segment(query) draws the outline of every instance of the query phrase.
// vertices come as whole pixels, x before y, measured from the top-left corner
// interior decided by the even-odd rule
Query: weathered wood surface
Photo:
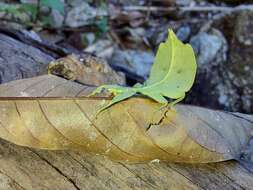
[[[234,161],[212,164],[196,165],[165,163],[151,163],[130,165],[114,162],[100,156],[90,155],[82,153],[67,151],[52,151],[36,150],[17,146],[1,140],[0,143],[0,189],[48,189],[52,190],[89,189],[180,189],[184,189],[188,190],[193,189],[208,189],[212,190],[229,189],[236,189],[240,190],[253,188],[253,175],[247,171],[241,166]]]
[[[42,73],[46,71],[46,69],[47,63],[53,59],[52,57],[31,46],[22,43],[7,36],[0,33],[0,82],[2,83],[7,82],[11,80],[15,80],[23,78],[32,77]]]
[[[0,139],[0,189],[8,190],[21,189],[48,189],[52,190],[91,189],[187,189],[208,189],[212,190],[229,189],[253,189],[253,174],[244,169],[241,165],[233,161],[221,163],[196,165],[165,163],[153,163],[129,165],[111,161],[104,157],[82,153],[67,151],[51,151],[37,150],[18,146]],[[0,75],[2,82],[12,80],[7,78],[6,69],[11,67],[13,75],[20,73],[17,78],[28,77],[38,75],[40,66],[44,67],[47,62],[54,58],[29,45],[27,45],[0,33]],[[25,66],[24,70],[20,70],[21,63],[27,63],[28,61],[31,67]]]

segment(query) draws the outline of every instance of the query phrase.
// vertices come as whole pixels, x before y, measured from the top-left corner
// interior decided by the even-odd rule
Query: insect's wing
[[[164,88],[163,87],[163,91],[166,91],[166,89],[171,92],[173,91],[178,92],[178,91],[185,92],[189,91],[193,84],[195,78],[197,67],[196,61],[193,49],[192,48],[189,44],[185,44],[178,40],[174,32],[170,31],[169,32],[169,41],[172,41],[168,45],[164,47],[165,48],[160,50],[163,51],[168,51],[169,48],[172,52],[171,59],[170,68],[165,79],[167,88]]]
[[[161,94],[153,92],[145,93],[145,92],[141,94],[145,95],[159,103],[164,104],[166,104],[168,102]]]
[[[167,38],[166,42],[160,44],[155,58],[154,63],[152,66],[149,77],[145,82],[145,86],[150,85],[157,83],[158,83],[164,79],[168,73],[169,70],[171,66],[172,60],[172,49],[173,43],[170,37]]]
[[[172,48],[172,57],[170,67],[166,80],[174,89],[176,91],[181,91],[185,92],[189,91],[192,86],[193,85],[196,73],[197,67],[196,61],[193,49],[192,48],[189,44],[184,44],[179,40],[177,38],[175,34],[171,31],[170,32],[170,41],[171,39],[173,46],[172,44],[171,50]]]
[[[159,92],[165,96],[172,98],[178,98],[182,96],[185,92],[189,91],[193,84],[195,78],[196,72],[197,67],[193,49],[189,44],[184,44],[179,40],[177,38],[175,34],[170,29],[168,40],[160,45],[157,54],[154,65],[151,70],[150,76],[146,83],[146,87],[151,87],[144,90]]]

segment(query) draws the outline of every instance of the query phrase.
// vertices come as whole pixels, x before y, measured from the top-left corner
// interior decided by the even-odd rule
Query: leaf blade
[[[0,97],[0,137],[12,142],[20,145],[43,149],[70,149],[93,153],[103,154],[115,160],[134,162],[143,162],[158,159],[166,161],[194,163],[199,163],[216,162],[236,158],[240,155],[252,136],[253,132],[252,122],[225,112],[211,110],[190,106],[177,105],[174,110],[160,110],[160,105],[146,98],[134,97],[121,102],[107,110],[97,118],[93,117],[104,101],[109,103],[108,99],[100,98],[75,97],[75,92],[68,98],[60,97],[75,88],[77,92],[85,88],[81,85],[73,82],[66,83],[51,90],[56,92],[45,98],[41,97],[33,97],[27,92],[36,90],[37,94],[44,94],[45,90],[38,81],[44,80],[50,88],[66,80],[51,76],[44,76],[0,85],[0,96],[5,92],[5,98]],[[15,91],[18,87],[28,96],[13,98],[16,96],[20,96],[19,91]],[[70,140],[61,141],[61,138],[66,138]],[[39,107],[38,100],[41,106],[42,112]],[[45,115],[47,119],[43,116],[42,110]],[[87,95],[90,91],[91,90],[87,90]],[[15,96],[11,98],[6,96]],[[34,139],[35,137],[39,142]]]

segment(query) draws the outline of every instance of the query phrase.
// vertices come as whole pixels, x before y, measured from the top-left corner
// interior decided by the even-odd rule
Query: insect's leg
[[[102,92],[103,88],[103,86],[99,86],[101,87],[97,87],[94,91],[91,91],[93,92],[89,94],[88,97],[93,96]]]
[[[185,98],[185,93],[183,96],[169,103],[163,104],[160,108],[159,110],[166,109],[172,109],[174,106]]]
[[[164,103],[160,106],[159,111],[160,111],[168,107],[169,103]]]
[[[92,92],[92,93],[88,95],[88,97],[93,96],[100,93],[105,89],[110,90],[111,86],[109,85],[103,85],[98,87],[93,91]]]
[[[168,104],[169,109],[170,108],[174,107],[177,103],[181,102],[185,97],[185,93],[183,96],[169,103]]]
[[[136,92],[134,91],[125,91],[127,92],[120,93],[115,96],[110,103],[104,106],[97,111],[96,116],[96,118],[98,114],[104,111],[108,108],[117,103],[122,101],[123,100],[127,99],[132,96],[136,94]]]

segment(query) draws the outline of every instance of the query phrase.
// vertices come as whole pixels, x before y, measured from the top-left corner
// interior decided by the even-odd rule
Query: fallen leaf
[[[192,106],[176,105],[173,110],[159,109],[160,105],[149,99],[145,98],[132,98],[121,102],[112,106],[103,112],[96,119],[95,115],[98,110],[111,99],[107,97],[96,97],[88,98],[85,96],[95,89],[51,75],[45,75],[43,76],[15,81],[0,85],[0,137],[4,139],[19,145],[41,149],[58,150],[69,149],[104,155],[114,160],[135,163],[157,160],[167,161],[193,163],[200,163],[217,162],[232,159],[240,159],[241,154],[249,144],[253,133],[253,117],[249,115],[231,113],[206,109]]]

